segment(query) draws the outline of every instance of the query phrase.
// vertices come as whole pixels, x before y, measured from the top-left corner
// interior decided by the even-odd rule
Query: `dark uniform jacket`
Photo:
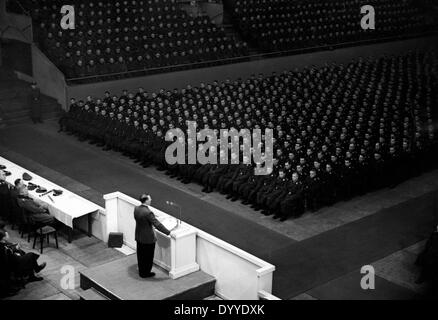
[[[37,87],[36,89],[31,89],[28,99],[30,107],[30,113],[32,118],[37,118],[41,117],[41,95],[40,91]]]
[[[154,227],[163,233],[169,236],[170,231],[160,223],[152,212],[148,207],[144,205],[140,205],[135,208],[134,213],[134,217],[136,221],[135,239],[138,243],[147,244],[155,243],[157,239],[154,231]]]

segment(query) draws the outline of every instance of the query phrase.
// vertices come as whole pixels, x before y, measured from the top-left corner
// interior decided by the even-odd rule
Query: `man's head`
[[[150,205],[151,205],[152,198],[151,197],[149,194],[143,194],[142,196],[141,194],[140,200],[141,204],[149,206]]]
[[[14,183],[15,187],[18,192],[19,195],[26,195],[28,194],[26,186],[23,182],[22,179],[16,179]]]
[[[20,179],[16,179],[14,182],[15,187],[18,189],[22,188],[24,185],[23,181]]]
[[[5,181],[6,177],[5,173],[1,170],[0,171],[0,181]]]
[[[293,182],[297,182],[299,179],[298,173],[294,172],[292,175],[292,180]]]

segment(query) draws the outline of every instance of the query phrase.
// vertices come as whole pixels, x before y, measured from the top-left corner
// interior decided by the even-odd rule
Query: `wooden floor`
[[[16,295],[6,300],[79,300],[78,290],[80,284],[79,272],[88,268],[107,263],[125,257],[123,254],[116,250],[107,247],[105,243],[93,237],[89,237],[84,234],[79,233],[75,233],[74,240],[72,243],[68,243],[66,235],[61,234],[58,238],[59,242],[59,249],[55,249],[55,243],[52,238],[49,246],[44,248],[43,256],[42,254],[37,262],[41,263],[46,262],[47,266],[39,275],[45,279],[40,282],[30,283]],[[7,230],[11,238],[10,242],[19,243],[26,252],[34,252],[39,254],[39,250],[32,250],[32,243],[28,243],[27,239],[22,239],[16,230],[12,230],[7,226]],[[61,280],[64,275],[61,270],[69,266],[73,267],[75,273],[74,282],[74,289],[65,289],[62,287]]]
[[[105,264],[90,268],[81,272],[81,285],[82,289],[88,289],[92,287],[107,297],[113,300],[164,300],[168,299],[187,300],[201,300],[214,294],[215,282],[215,278],[202,271],[195,272],[177,279],[170,278],[167,272],[160,268],[154,266],[153,271],[157,275],[152,278],[141,278],[138,273],[137,258],[135,254]]]

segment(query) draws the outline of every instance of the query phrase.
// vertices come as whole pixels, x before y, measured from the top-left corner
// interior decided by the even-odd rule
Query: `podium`
[[[196,259],[196,240],[197,230],[183,222],[179,223],[177,219],[153,207],[149,207],[156,217],[166,228],[171,229],[178,224],[178,228],[173,231],[173,237],[168,236],[155,229],[157,239],[154,258],[154,263],[168,272],[171,279],[176,279],[197,271],[200,269]],[[124,235],[124,244],[132,249],[136,250],[135,233],[135,221],[133,213],[135,206],[140,205],[140,202],[120,192],[115,192],[104,196],[106,212],[105,227],[105,241],[107,241],[110,232],[122,232]]]

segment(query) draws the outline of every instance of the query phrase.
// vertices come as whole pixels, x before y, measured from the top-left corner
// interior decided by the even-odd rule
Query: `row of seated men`
[[[55,225],[55,219],[48,212],[47,208],[41,203],[29,197],[26,187],[21,179],[15,180],[15,187],[11,188],[5,180],[5,173],[0,169],[0,274],[0,298],[12,296],[16,294],[25,287],[26,283],[44,280],[37,274],[46,267],[46,263],[38,264],[39,255],[33,252],[26,252],[21,249],[19,244],[10,242],[9,235],[6,229],[6,222],[10,226],[17,225],[22,229],[25,224],[35,226]]]
[[[0,169],[1,199],[1,218],[11,222],[19,224],[27,221],[32,224],[37,225],[55,225],[56,221],[54,217],[49,214],[47,205],[40,201],[29,196],[27,187],[22,179],[17,179],[14,183],[14,187],[10,187],[5,180],[6,174]]]
[[[93,50],[87,48],[86,51],[76,50],[71,43],[72,51],[68,51],[64,53],[65,50],[58,41],[55,44],[55,49],[48,54],[49,58],[53,61],[58,61],[59,69],[66,75],[71,78],[81,78],[89,76],[102,75],[107,75],[132,71],[150,70],[156,68],[205,62],[209,61],[212,65],[220,62],[216,60],[231,58],[228,53],[230,50],[234,51],[236,56],[240,56],[241,47],[238,43],[233,48],[232,44],[209,45],[205,43],[200,44],[194,43],[189,48],[189,42],[185,40],[183,45],[186,49],[180,50],[181,45],[168,45],[171,50],[165,50],[166,44],[163,42],[158,45],[154,44],[150,47],[155,54],[147,53],[143,54],[138,50],[132,51],[130,46],[122,46],[124,50],[117,46],[113,51],[110,47],[106,47],[103,51],[99,49]],[[146,44],[143,52],[150,52]]]
[[[366,2],[355,0],[298,1],[278,0],[238,0],[231,8],[235,24],[242,34],[255,45],[267,51],[286,50],[308,47],[357,41],[382,37],[398,36],[423,32],[437,28],[437,19],[416,1],[380,0],[374,0]],[[375,30],[363,30],[360,23],[363,16],[360,9],[364,5],[372,5],[375,10]]]
[[[227,37],[223,29],[213,24],[208,17],[191,17],[184,11],[179,8],[174,0],[146,1],[141,0],[111,1],[92,1],[76,0],[72,2],[76,7],[75,30],[62,30],[58,22],[60,7],[65,4],[63,1],[35,0],[25,4],[33,8],[31,12],[34,23],[34,40],[68,78],[78,78],[100,74],[122,73],[133,70],[140,70],[207,61],[213,61],[247,55],[246,44]]]
[[[432,89],[437,85],[436,69],[437,61],[435,52],[413,52],[402,56],[382,57],[378,59],[360,59],[345,65],[328,65],[319,69],[309,67],[303,71],[292,71],[265,77],[261,75],[242,80],[219,82],[169,91],[162,91],[150,94],[140,87],[137,93],[129,93],[125,90],[120,97],[107,93],[100,99],[87,98],[85,102],[72,100],[69,112],[60,119],[61,128],[108,149],[120,151],[146,166],[152,163],[173,176],[178,176],[186,182],[197,181],[204,185],[204,191],[218,190],[234,200],[238,198],[269,214],[285,219],[290,216],[299,216],[306,206],[311,209],[388,185],[394,185],[406,178],[436,165],[437,153],[436,125],[438,96]],[[195,121],[198,128],[225,129],[273,129],[276,135],[272,150],[275,158],[274,170],[270,175],[258,177],[251,174],[253,167],[241,165],[168,165],[164,156],[166,148],[171,142],[165,141],[166,131],[175,128],[186,130],[188,121]],[[287,194],[296,202],[298,196],[300,205],[288,207]],[[333,188],[326,188],[327,176],[333,173]],[[297,191],[292,185],[299,182],[303,187],[304,193]]]

